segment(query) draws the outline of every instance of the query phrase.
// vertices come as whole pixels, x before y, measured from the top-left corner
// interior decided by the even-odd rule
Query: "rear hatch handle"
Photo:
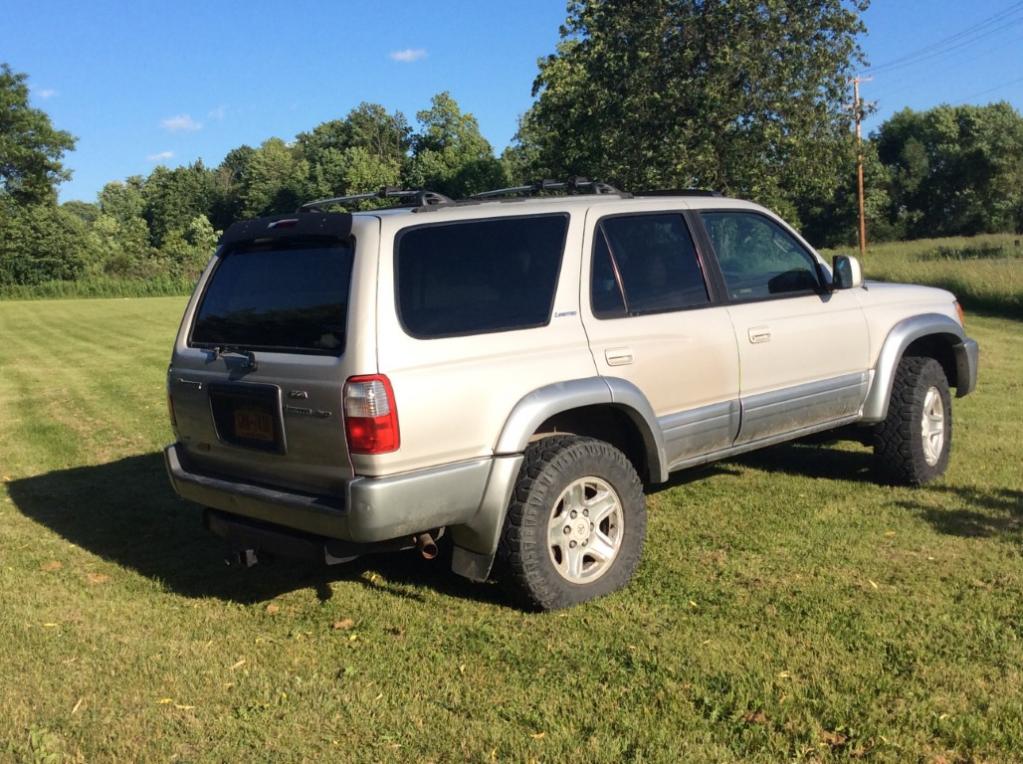
[[[254,371],[258,369],[258,366],[254,351],[228,345],[216,346],[212,348],[213,355],[212,362],[226,355],[240,355],[247,359],[247,364],[242,367]]]

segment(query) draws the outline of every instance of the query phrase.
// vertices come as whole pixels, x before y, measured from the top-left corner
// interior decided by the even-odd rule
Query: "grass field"
[[[956,237],[875,244],[869,247],[863,265],[867,277],[889,281],[932,284],[954,291],[966,308],[1023,320],[1023,235],[989,234],[972,237]],[[855,248],[821,251],[826,255],[855,253]]]
[[[696,471],[651,495],[648,549],[632,587],[612,597],[555,615],[529,614],[510,608],[493,585],[474,585],[412,555],[366,558],[349,567],[326,570],[285,563],[243,571],[223,567],[221,544],[199,526],[199,510],[172,496],[158,449],[169,440],[162,379],[184,298],[0,302],[0,760],[37,761],[734,761],[738,760],[1013,761],[1023,756],[1023,478],[1020,440],[1023,367],[1019,322],[1000,316],[968,317],[968,331],[982,343],[982,379],[977,394],[957,402],[953,463],[947,478],[922,490],[884,488],[868,481],[869,452],[858,444],[789,445]]]

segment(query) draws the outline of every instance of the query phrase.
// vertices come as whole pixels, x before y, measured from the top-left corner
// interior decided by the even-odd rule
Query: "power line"
[[[961,57],[961,52],[931,66],[923,73],[908,79],[899,78],[890,81],[891,85],[880,84],[880,92],[876,94],[875,100],[886,100],[895,95],[914,89],[924,82],[933,79],[934,71],[944,69],[950,65],[954,65],[961,68],[965,64],[981,60],[1011,45],[1020,46],[1019,38],[1014,37],[999,44],[986,48],[982,51],[966,57]]]
[[[1023,77],[1019,77],[1012,80],[1007,81],[985,90],[967,96],[959,100],[960,103],[1000,90],[1011,85],[1023,82]]]
[[[905,55],[866,69],[864,73],[876,73],[882,71],[889,71],[920,63],[977,43],[996,33],[1023,23],[1023,17],[1010,18],[1023,7],[1023,2],[1017,2],[1003,10],[969,27]]]

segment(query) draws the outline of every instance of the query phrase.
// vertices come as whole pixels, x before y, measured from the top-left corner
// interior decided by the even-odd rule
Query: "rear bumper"
[[[956,365],[957,378],[956,397],[962,397],[973,391],[977,384],[979,360],[979,346],[975,340],[966,337],[961,343],[954,346]]]
[[[361,543],[386,541],[440,527],[468,522],[479,511],[493,460],[486,458],[382,478],[360,477],[349,481],[345,497],[328,497],[276,489],[223,477],[203,474],[188,468],[179,445],[174,443],[165,449],[165,461],[170,482],[181,497],[213,509],[326,537]]]

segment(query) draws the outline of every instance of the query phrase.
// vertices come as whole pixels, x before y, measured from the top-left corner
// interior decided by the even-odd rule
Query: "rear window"
[[[192,330],[191,344],[202,346],[226,346],[284,352],[297,352],[341,355],[345,347],[346,324],[353,253],[351,244],[283,246],[276,241],[272,246],[231,251],[221,255],[200,303]]]
[[[411,229],[401,235],[397,245],[396,258],[397,297],[399,316],[407,332],[415,337],[424,339],[504,331],[542,326],[550,321],[568,222],[567,216],[561,214],[526,218],[507,218],[425,226]]]

